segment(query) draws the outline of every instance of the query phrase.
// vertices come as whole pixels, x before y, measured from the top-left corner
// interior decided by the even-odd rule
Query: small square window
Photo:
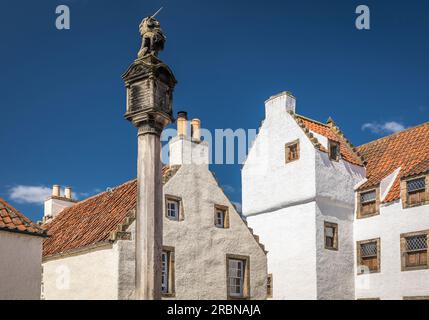
[[[424,269],[428,268],[428,231],[421,231],[423,232],[410,233],[401,235],[401,242],[402,264],[402,269],[403,271]]]
[[[295,161],[299,159],[300,155],[299,144],[299,140],[296,140],[296,141],[289,143],[285,145],[285,162],[287,163]]]
[[[182,202],[180,198],[172,196],[166,196],[165,201],[166,208],[165,209],[165,214],[168,219],[176,221],[179,221],[183,220],[183,213]]]
[[[411,205],[416,205],[424,203],[429,199],[426,199],[426,188],[425,177],[421,178],[407,181],[407,204],[413,206]]]
[[[340,144],[337,142],[331,140],[330,139],[328,144],[330,145],[328,146],[329,152],[329,157],[330,159],[335,161],[339,161],[340,157]]]
[[[215,205],[214,215],[214,223],[217,228],[229,228],[229,212],[228,207],[225,206]]]
[[[357,262],[358,274],[372,273],[380,271],[380,239],[374,239],[370,240],[357,242]]]
[[[334,223],[325,222],[324,225],[325,246],[325,249],[334,250],[338,250],[338,224]]]
[[[378,194],[377,190],[378,189],[374,190],[362,192],[358,195],[359,197],[358,218],[362,218],[375,215],[378,214],[378,205],[377,200]]]

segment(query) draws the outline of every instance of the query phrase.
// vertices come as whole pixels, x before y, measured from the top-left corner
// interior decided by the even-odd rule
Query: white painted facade
[[[182,198],[184,220],[175,221],[171,220],[164,215],[163,245],[174,248],[175,261],[174,265],[175,291],[174,296],[165,299],[227,299],[227,254],[249,257],[250,273],[250,299],[265,299],[267,295],[267,258],[264,251],[222,190],[208,167],[208,147],[206,143],[192,142],[186,137],[174,139],[170,145],[170,157],[173,164],[182,166],[164,186],[164,194]],[[44,299],[133,299],[135,283],[135,223],[131,223],[127,231],[131,232],[131,240],[120,240],[109,246],[94,248],[61,256],[50,257],[43,262]],[[229,228],[223,229],[214,226],[214,214],[215,204],[229,207]],[[195,157],[204,164],[188,164],[182,159],[190,159],[182,153],[187,153],[191,149],[197,151]],[[61,273],[65,269],[69,278],[69,287],[61,287]]]
[[[429,206],[425,205],[416,207],[403,209],[401,201],[399,200],[385,205],[381,205],[380,210],[380,215],[356,220],[354,226],[355,241],[359,241],[380,238],[380,272],[376,273],[358,275],[355,269],[356,291],[356,298],[360,299],[373,298],[378,298],[382,300],[401,300],[405,297],[410,297],[429,296],[429,270],[401,271],[401,261],[400,238],[401,234],[420,231],[429,230]]]
[[[294,97],[286,92],[269,99],[266,103],[266,117],[242,170],[243,213],[247,218],[248,223],[268,249],[268,272],[273,274],[274,299],[354,299],[353,221],[354,217],[354,186],[365,177],[365,169],[342,160],[336,162],[329,159],[327,154],[316,149],[310,140],[288,111],[295,111]],[[339,232],[339,251],[332,251],[324,248],[324,221],[338,224]],[[285,145],[299,139],[300,147],[300,157],[298,161],[285,164]],[[321,144],[327,147],[327,139],[313,132]]]
[[[41,284],[42,242],[44,238],[37,236],[0,230],[0,300],[40,300]]]

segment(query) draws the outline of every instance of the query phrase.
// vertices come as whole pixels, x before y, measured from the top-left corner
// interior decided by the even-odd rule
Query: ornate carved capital
[[[143,122],[138,125],[138,136],[143,135],[149,134],[153,134],[159,136],[160,136],[164,128],[164,125],[160,123],[153,121],[146,121],[148,122]]]

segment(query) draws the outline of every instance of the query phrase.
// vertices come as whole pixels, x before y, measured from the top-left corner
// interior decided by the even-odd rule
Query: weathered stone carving
[[[160,23],[156,19],[151,16],[144,19],[140,25],[140,32],[142,39],[142,46],[138,54],[138,58],[142,58],[147,55],[152,55],[157,57],[159,52],[163,50],[166,38],[160,26]]]

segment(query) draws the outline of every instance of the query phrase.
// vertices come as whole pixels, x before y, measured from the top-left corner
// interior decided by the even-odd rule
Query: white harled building
[[[268,271],[274,299],[388,299],[423,298],[429,295],[429,280],[427,253],[427,232],[429,228],[429,208],[425,205],[429,199],[427,173],[429,169],[429,123],[356,148],[348,141],[332,119],[322,123],[296,114],[296,99],[288,91],[269,98],[265,104],[266,115],[256,139],[242,168],[242,197],[243,213],[268,250]],[[412,140],[418,130],[419,141]]]
[[[162,299],[196,300],[215,299],[267,299],[267,262],[266,253],[258,238],[247,225],[223,191],[209,168],[208,143],[200,140],[200,122],[196,118],[192,122],[192,134],[187,129],[185,113],[180,113],[178,120],[178,135],[171,140],[169,145],[170,163],[163,168],[163,242],[162,265]],[[99,299],[103,300],[126,299],[135,299],[135,244],[136,234],[135,221],[137,181],[133,180],[112,189],[79,202],[73,202],[55,197],[48,199],[45,208],[45,225],[49,237],[43,242],[43,298],[49,300]],[[54,206],[59,200],[62,205],[67,202],[69,207]]]

